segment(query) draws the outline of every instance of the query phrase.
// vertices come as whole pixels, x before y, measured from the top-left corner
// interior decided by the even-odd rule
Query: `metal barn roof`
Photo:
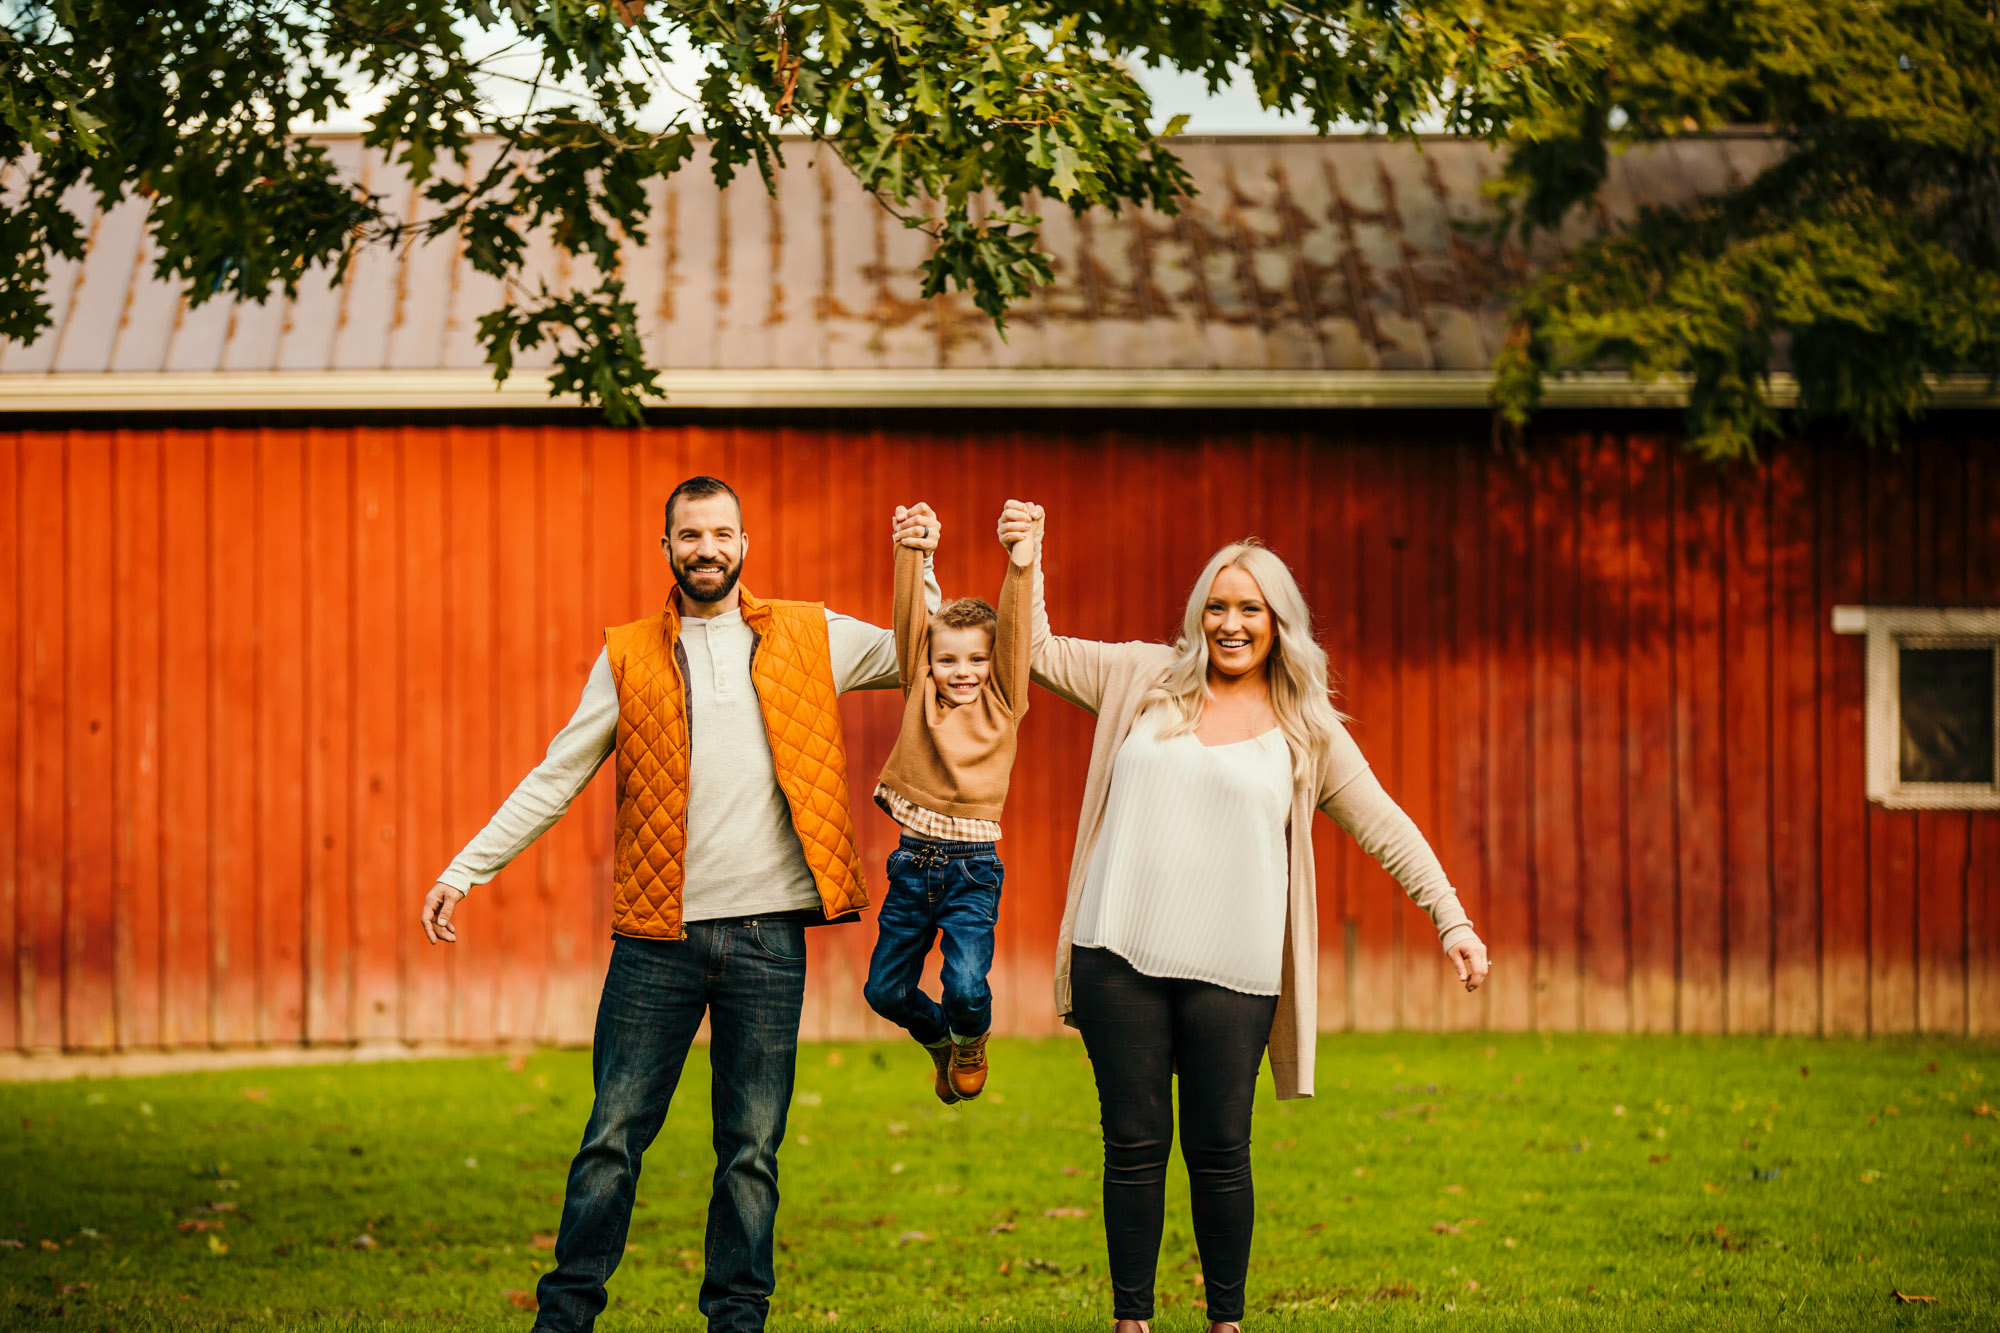
[[[1781,150],[1767,137],[1728,136],[1668,143],[1618,156],[1597,212],[1524,254],[1465,227],[1492,216],[1481,188],[1500,168],[1496,152],[1476,142],[1434,136],[1415,143],[1360,137],[1185,140],[1177,148],[1199,188],[1180,214],[1042,211],[1055,280],[1011,312],[1005,341],[961,293],[920,300],[917,271],[926,243],[878,206],[827,149],[794,141],[774,197],[752,173],[717,191],[702,159],[657,186],[647,241],[625,246],[621,267],[672,400],[684,405],[932,401],[1315,402],[1482,401],[1505,323],[1501,286],[1589,229],[1756,174]],[[152,275],[153,250],[139,203],[92,216],[84,260],[55,266],[49,286],[56,322],[32,345],[0,342],[0,407],[52,409],[196,406],[454,406],[546,403],[546,381],[529,359],[504,391],[495,391],[474,336],[478,316],[500,301],[498,283],[475,272],[453,240],[361,255],[337,285],[326,272],[309,276],[295,301],[189,303]],[[329,153],[361,183],[421,217],[425,204],[396,168],[349,136],[327,136]],[[561,285],[568,262],[543,241],[531,246],[531,268]],[[1617,380],[1598,400],[1658,400],[1664,388]]]

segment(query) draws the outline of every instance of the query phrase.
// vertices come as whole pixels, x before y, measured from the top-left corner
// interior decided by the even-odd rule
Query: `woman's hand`
[[[937,550],[941,536],[941,522],[931,507],[926,503],[920,502],[913,506],[896,506],[892,521],[893,540],[896,544],[930,552]]]
[[[1009,499],[1005,504],[998,523],[997,532],[1000,543],[1011,551],[1023,539],[1033,539],[1038,546],[1043,526],[1045,511],[1041,505]]]
[[[1013,565],[1023,568],[1030,566],[1035,558],[1039,547],[1041,507],[1028,502],[1009,500],[1003,507],[997,530],[1000,542],[1009,552]]]
[[[1452,961],[1467,992],[1476,991],[1486,978],[1490,969],[1486,946],[1476,937],[1452,946],[1446,953]]]

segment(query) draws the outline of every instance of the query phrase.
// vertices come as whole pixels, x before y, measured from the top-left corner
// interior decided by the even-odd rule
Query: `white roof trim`
[[[661,373],[667,396],[660,406],[679,409],[964,407],[1313,408],[1487,407],[1493,378],[1485,371],[856,369],[683,369]],[[448,370],[357,370],[142,373],[0,374],[0,412],[100,413],[133,411],[530,409],[579,405],[574,397],[550,398],[546,371],[519,371],[497,388],[484,367]],[[1675,407],[1686,403],[1684,383],[1674,380],[1640,382],[1622,374],[1598,373],[1555,377],[1545,385],[1544,404],[1551,407]],[[1965,376],[1936,384],[1938,406],[2000,407],[2000,397],[1983,377]],[[1797,386],[1790,376],[1772,376],[1772,396],[1781,406],[1796,400]]]

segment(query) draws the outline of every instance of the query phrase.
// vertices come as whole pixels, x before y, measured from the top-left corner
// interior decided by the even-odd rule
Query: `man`
[[[613,947],[593,1039],[594,1106],[568,1180],[552,1271],[540,1280],[537,1331],[583,1333],[606,1305],[605,1283],[622,1258],[642,1155],[659,1130],[703,1014],[710,1020],[715,1166],[699,1304],[713,1331],[762,1329],[774,1285],[773,1234],[778,1198],[776,1157],[792,1092],[805,976],[805,924],[854,918],[867,902],[849,808],[837,694],[899,684],[893,633],[803,602],[764,601],[738,585],[749,544],[737,496],[722,481],[707,476],[687,479],[668,497],[662,546],[678,588],[660,615],[608,630],[576,711],[539,764],[447,869],[425,899],[422,924],[432,942],[454,942],[453,910],[472,885],[486,882],[559,819],[608,756],[618,755]],[[934,552],[941,526],[927,505],[896,511],[895,540]],[[939,601],[934,577],[927,575],[931,607]]]

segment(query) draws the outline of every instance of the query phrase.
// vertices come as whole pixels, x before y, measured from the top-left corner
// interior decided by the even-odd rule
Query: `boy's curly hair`
[[[997,611],[988,601],[978,597],[964,597],[943,604],[931,618],[931,628],[936,629],[942,628],[957,629],[984,628],[994,632],[997,628]]]

